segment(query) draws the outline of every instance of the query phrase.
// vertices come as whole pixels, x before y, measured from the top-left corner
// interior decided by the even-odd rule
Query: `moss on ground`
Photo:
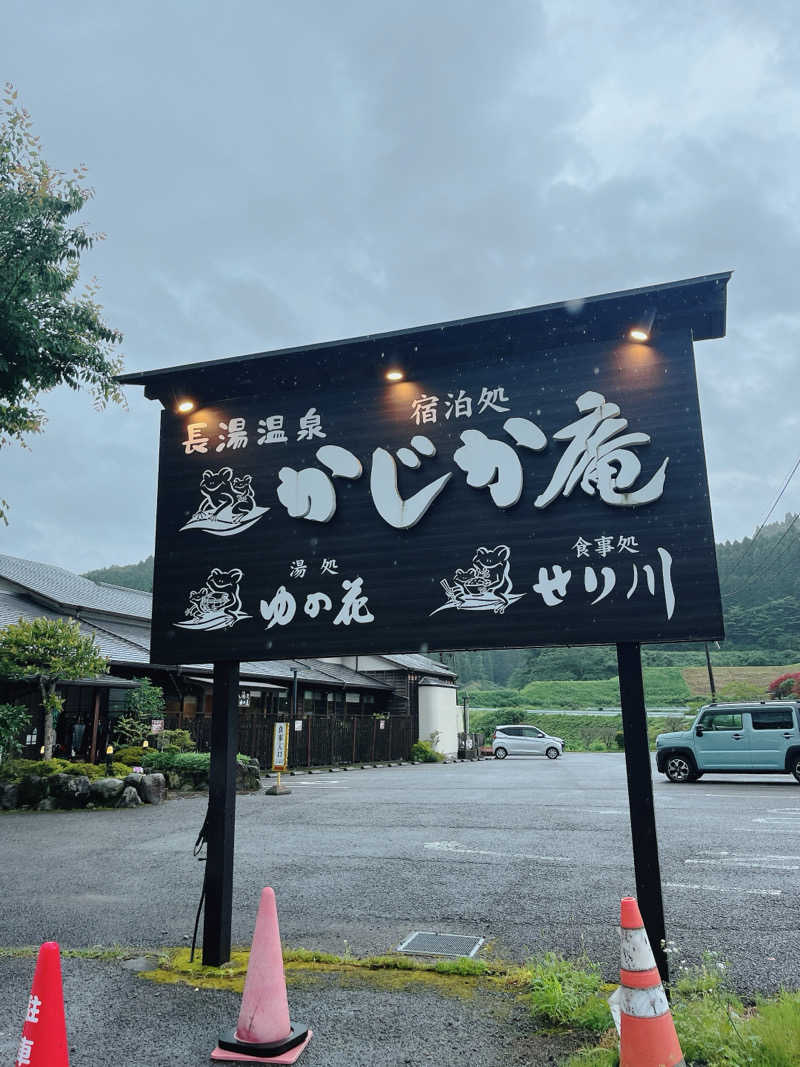
[[[384,989],[412,988],[416,986],[425,986],[453,996],[473,996],[478,985],[522,994],[527,988],[529,976],[524,968],[468,958],[441,960],[431,962],[412,957],[393,954],[360,958],[300,949],[284,949],[283,958],[287,985],[310,985],[327,977],[336,976],[341,983],[365,984]],[[250,950],[239,948],[233,950],[231,960],[220,967],[206,967],[197,958],[191,962],[188,947],[162,952],[158,968],[141,975],[149,981],[187,984],[197,988],[225,989],[238,992],[243,990]]]

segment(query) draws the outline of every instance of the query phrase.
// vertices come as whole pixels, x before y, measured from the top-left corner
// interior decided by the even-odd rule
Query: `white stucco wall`
[[[419,711],[419,740],[429,740],[431,734],[438,731],[439,737],[436,746],[438,751],[448,756],[456,756],[458,748],[458,733],[462,728],[462,711],[456,700],[457,691],[455,687],[438,685],[421,684],[418,689]]]
[[[337,663],[356,671],[378,671],[397,670],[397,667],[381,657],[369,655],[358,655],[360,656],[348,655],[350,656],[326,657],[319,658],[321,662]]]

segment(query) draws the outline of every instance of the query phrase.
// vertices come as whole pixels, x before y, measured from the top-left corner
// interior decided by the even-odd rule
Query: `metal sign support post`
[[[664,947],[666,940],[661,881],[653,795],[651,766],[642,673],[640,646],[636,641],[616,644],[623,728],[637,898],[655,960],[664,983],[669,981],[668,960]]]
[[[213,694],[207,835],[206,888],[203,941],[203,965],[218,967],[230,959],[235,815],[236,760],[238,725],[239,661],[218,661],[213,664]]]

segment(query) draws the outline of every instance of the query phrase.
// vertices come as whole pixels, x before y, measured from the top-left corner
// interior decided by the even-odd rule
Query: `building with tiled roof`
[[[292,719],[291,745],[296,764],[320,764],[407,756],[412,742],[438,732],[442,752],[454,753],[458,729],[454,671],[422,655],[389,655],[320,660],[304,659],[240,663],[240,712],[239,749],[268,763],[273,724],[280,719]],[[65,705],[56,727],[59,754],[96,760],[114,740],[114,724],[124,713],[132,679],[145,677],[161,687],[166,699],[164,727],[189,729],[202,750],[209,743],[213,668],[211,664],[151,664],[149,653],[152,596],[146,592],[98,582],[47,564],[0,554],[0,628],[19,620],[39,617],[76,619],[83,634],[92,634],[99,649],[109,662],[109,676],[62,687]],[[36,685],[4,685],[1,698],[25,703],[31,711],[32,725],[26,736],[26,756],[37,756],[42,732]],[[433,688],[443,690],[434,699]]]

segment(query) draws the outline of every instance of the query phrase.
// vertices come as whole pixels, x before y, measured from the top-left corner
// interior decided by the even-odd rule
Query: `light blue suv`
[[[759,703],[713,704],[701,708],[690,730],[660,734],[656,740],[657,769],[675,783],[697,781],[705,772],[724,773],[792,773],[800,783],[800,703],[793,701],[772,701]]]

